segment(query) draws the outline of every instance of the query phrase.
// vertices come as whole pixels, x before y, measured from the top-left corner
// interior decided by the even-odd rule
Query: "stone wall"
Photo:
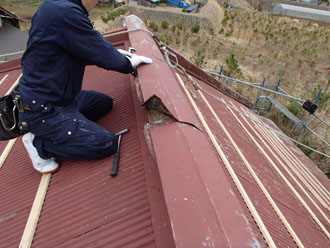
[[[114,1],[115,0],[99,0],[98,3],[99,6],[112,6]]]
[[[221,23],[222,18],[217,14],[212,15],[212,13],[207,14],[205,13],[194,13],[174,12],[159,8],[148,8],[141,6],[134,6],[126,5],[125,7],[129,10],[130,14],[134,14],[140,18],[144,21],[150,19],[159,24],[165,20],[171,25],[175,25],[183,20],[187,28],[189,28],[195,24],[195,23],[199,23],[200,27],[206,29],[210,29],[208,28],[215,27],[211,20],[214,15],[213,19],[219,20]],[[207,16],[210,14],[211,18]]]

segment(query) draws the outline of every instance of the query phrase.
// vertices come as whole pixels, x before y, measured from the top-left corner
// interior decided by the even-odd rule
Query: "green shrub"
[[[226,38],[227,37],[231,36],[234,30],[232,29],[230,30],[229,31],[225,33]]]
[[[196,46],[199,42],[199,39],[197,39],[191,42],[192,46]]]
[[[105,23],[107,23],[109,20],[107,17],[103,16],[101,16],[101,20]]]
[[[170,45],[170,44],[172,41],[172,37],[173,36],[169,35],[167,36],[166,45]]]
[[[109,20],[115,20],[115,18],[121,15],[126,14],[127,10],[123,8],[118,8],[120,9],[117,9],[107,13],[107,17],[106,18],[102,18],[102,15],[101,18],[104,22],[107,22]]]
[[[224,18],[221,23],[223,26],[227,26],[226,25],[229,19],[229,17],[224,17]]]
[[[242,73],[238,63],[238,61],[233,53],[231,53],[225,60],[226,63],[229,69],[225,70],[224,69],[224,74],[228,76],[229,76],[235,73],[241,75]]]
[[[176,30],[176,26],[174,24],[172,27],[172,32],[174,33]]]
[[[159,29],[158,25],[154,22],[152,22],[154,21],[150,22],[149,27],[155,32],[159,30]]]
[[[180,30],[184,30],[185,24],[184,25],[184,20],[182,19],[177,25],[178,29]]]
[[[192,26],[191,31],[191,32],[196,33],[200,30],[200,25],[197,23],[196,23]]]
[[[162,21],[161,25],[163,29],[167,29],[169,25],[167,21]]]
[[[191,58],[192,61],[199,67],[200,67],[206,64],[208,62],[205,62],[205,55],[202,54],[202,51],[198,50],[200,51],[195,51],[194,55],[195,56]]]

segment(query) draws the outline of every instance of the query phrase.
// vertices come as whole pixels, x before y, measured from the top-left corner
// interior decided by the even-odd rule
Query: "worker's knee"
[[[56,142],[56,144],[53,140],[46,138],[36,137],[36,141],[41,144],[36,144],[37,149],[40,155],[41,156],[46,158],[53,157],[59,160],[74,159],[80,159],[91,160],[102,159],[110,156],[116,152],[118,144],[118,139],[116,135],[103,128],[100,127],[98,131],[94,129],[88,133],[80,130],[72,135],[72,139],[65,140],[65,142]]]
[[[118,145],[118,139],[116,135],[115,135],[112,134],[105,138],[108,139],[103,143],[102,143],[95,147],[97,149],[93,152],[94,154],[94,158],[91,159],[99,159],[108,157],[112,155],[116,152]]]
[[[109,132],[108,134],[105,134],[100,137],[90,137],[90,139],[87,139],[85,144],[81,144],[81,148],[86,151],[81,152],[78,158],[83,159],[102,159],[110,156],[116,152],[118,144],[118,140],[117,136]]]
[[[76,99],[78,106],[79,111],[84,115],[87,119],[95,121],[104,115],[112,109],[113,105],[113,99],[107,95],[106,94],[94,91],[82,91],[77,97]]]

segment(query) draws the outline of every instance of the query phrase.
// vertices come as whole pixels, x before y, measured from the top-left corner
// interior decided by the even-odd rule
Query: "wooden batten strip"
[[[7,144],[0,157],[0,169],[1,169],[12,148],[15,143],[17,139],[17,138],[10,140]],[[20,77],[23,75],[21,73],[20,75],[15,82],[7,92],[6,95],[7,95],[18,85]]]
[[[315,188],[311,187],[312,183],[308,181],[308,179],[303,177],[303,175],[299,173],[296,166],[294,166],[295,161],[286,150],[284,146],[283,146],[275,140],[273,135],[269,132],[266,131],[268,130],[261,125],[257,123],[256,125],[257,125],[259,131],[263,137],[265,137],[268,142],[274,149],[278,154],[286,163],[289,167],[302,182],[309,190],[313,195],[326,209],[330,210],[330,206],[328,201],[327,200],[327,199],[322,198],[322,196],[321,192],[319,192],[317,188]],[[319,210],[326,220],[330,223],[330,221],[326,215],[321,211],[323,210]],[[247,113],[245,112],[247,111],[242,110],[245,114],[249,116],[253,121],[253,117]],[[319,209],[312,199],[310,199],[317,208]]]
[[[19,248],[30,248],[32,243],[37,225],[44,201],[48,188],[49,183],[51,178],[51,174],[47,174],[43,174],[32,206],[26,225],[19,245]]]
[[[226,106],[245,131],[257,146],[271,164],[278,174],[291,190],[310,215],[316,223],[322,230],[326,236],[330,239],[330,234],[317,217],[302,198],[292,185],[284,175],[279,169],[274,162],[268,155],[262,147],[256,140],[253,136],[247,129],[233,111],[232,109],[227,106]],[[279,162],[284,167],[282,162],[276,155],[263,139],[260,136],[246,119],[243,114],[241,115],[244,120],[255,133],[267,148]],[[233,107],[236,107],[233,105],[232,103]]]
[[[214,146],[217,150],[218,154],[224,163],[226,168],[227,169],[235,184],[243,198],[246,204],[258,226],[264,237],[268,245],[268,246],[272,248],[276,246],[269,232],[263,222],[259,214],[255,208],[252,202],[240,181],[225,155],[220,146],[217,142],[213,134],[205,120],[191,96],[189,92],[185,86],[180,76],[176,72],[176,76],[179,80],[180,84],[188,98],[200,120]]]
[[[2,79],[0,82],[0,85],[2,85],[2,84],[6,79],[9,75],[10,74],[6,74]]]
[[[22,75],[21,73],[15,82],[10,88],[7,92],[6,95],[7,95],[17,86]]]
[[[228,139],[229,139],[237,153],[244,163],[250,173],[256,182],[263,193],[274,210],[293,239],[299,248],[300,247],[304,247],[304,246],[295,232],[273,199],[259,178],[250,164],[245,157],[236,143],[231,136],[228,131],[219,118],[212,107],[203,94],[200,90],[197,90],[198,92],[209,109],[219,125],[226,135]]]
[[[16,137],[15,139],[9,140],[9,142],[7,144],[0,157],[0,169],[1,169],[11,150],[15,143],[17,139]]]
[[[306,178],[310,183],[310,184],[314,189],[318,191],[324,200],[329,204],[330,204],[329,192],[327,190],[319,181],[305,166],[300,160],[284,143],[276,134],[276,132],[273,132],[269,130],[271,129],[264,128],[264,130],[268,132],[273,137],[274,137],[277,142],[283,149],[286,153],[286,156],[290,157],[294,162],[295,160],[296,167]],[[252,114],[250,114],[251,119],[253,120],[261,126],[266,125],[263,120],[256,120],[256,117],[252,116]],[[242,111],[244,111],[243,108]]]
[[[264,137],[277,153],[285,162],[295,174],[302,182],[311,192],[315,198],[317,198],[323,205],[324,203],[325,208],[329,209],[329,207],[310,186],[303,177],[299,174],[290,161],[288,161],[286,157],[280,150],[282,149],[273,143],[271,139],[265,132],[262,128],[258,127],[260,134]],[[330,222],[327,216],[319,207],[304,188],[301,185],[287,168],[286,166],[283,166],[284,164],[282,166],[299,187],[305,194],[313,204],[318,210],[327,222],[330,224]]]

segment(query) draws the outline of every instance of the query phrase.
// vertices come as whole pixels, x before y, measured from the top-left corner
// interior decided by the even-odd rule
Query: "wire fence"
[[[274,96],[281,96],[293,100],[302,106],[308,101],[295,97],[286,92],[285,90],[280,87],[280,81],[276,84],[266,84],[265,80],[261,83],[257,83],[247,82],[233,78],[232,76],[229,77],[222,74],[223,67],[222,65],[220,70],[204,70],[205,72],[211,74],[219,80],[224,79],[229,87],[231,87],[232,83],[236,83],[259,89],[259,92],[257,96],[256,102],[254,106],[255,111],[260,114],[261,111],[270,111],[271,107],[274,106],[287,116],[290,120],[294,122],[294,125],[297,125],[299,120],[299,124],[301,127],[300,133],[297,139],[298,143],[302,138],[305,130],[309,131],[312,134],[319,140],[329,148],[330,148],[329,142],[314,131],[308,124],[312,116],[319,120],[324,126],[327,130],[330,126],[330,124],[320,117],[314,113],[309,113],[307,118],[305,122],[301,121],[282,105],[280,103],[276,104],[272,104],[276,101]],[[323,88],[321,88],[315,99],[313,104],[316,105],[320,97]],[[263,102],[270,105],[266,108],[258,107],[258,103]],[[272,97],[267,96],[261,96],[261,94],[266,92],[272,94]],[[272,87],[276,90],[272,90],[266,87]],[[289,114],[295,116],[290,118]]]

